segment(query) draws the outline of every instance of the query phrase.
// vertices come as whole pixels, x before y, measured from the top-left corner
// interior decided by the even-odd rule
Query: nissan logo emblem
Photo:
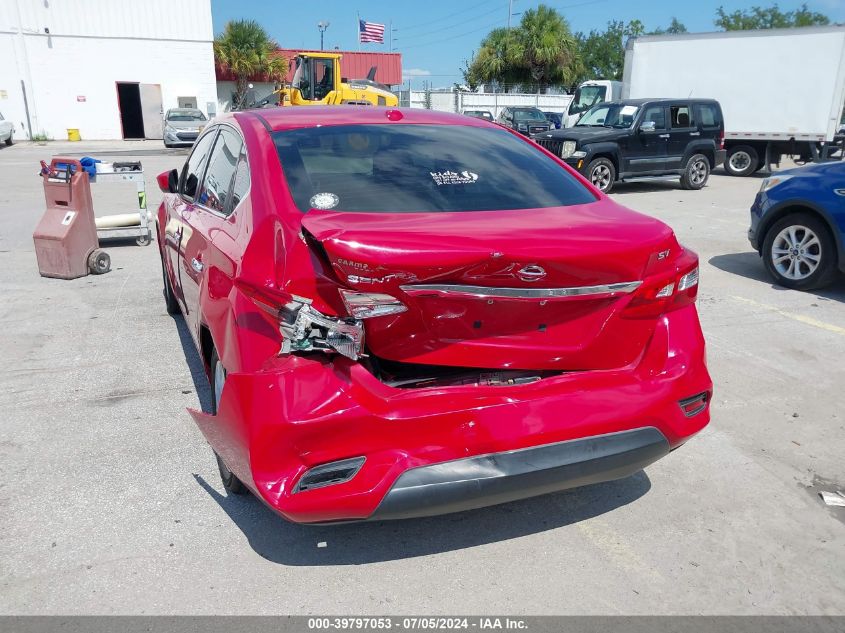
[[[546,272],[540,265],[527,265],[515,273],[520,279],[526,282],[534,282],[542,279],[546,276]]]

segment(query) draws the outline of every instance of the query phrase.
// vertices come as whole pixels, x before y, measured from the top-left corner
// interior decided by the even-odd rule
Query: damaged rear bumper
[[[404,389],[385,385],[358,363],[338,356],[303,357],[295,355],[275,359],[272,365],[256,373],[229,373],[217,416],[191,411],[202,432],[227,465],[266,504],[290,521],[310,523],[423,516],[480,507],[626,476],[655,461],[699,431],[709,422],[709,406],[689,418],[678,403],[713,388],[706,366],[704,342],[695,309],[691,305],[661,317],[641,358],[632,366],[615,370],[566,373],[523,385],[493,386],[469,385]],[[347,481],[306,489],[297,486],[310,470],[340,461],[357,459],[363,463]]]
[[[670,447],[664,435],[653,426],[622,432],[512,451],[479,456],[411,469],[402,474],[388,492],[370,519],[375,520],[414,518],[468,510],[582,486],[618,479],[631,475],[669,453]]]

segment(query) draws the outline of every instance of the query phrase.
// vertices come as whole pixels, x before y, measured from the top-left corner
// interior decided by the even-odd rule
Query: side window
[[[249,166],[246,154],[242,149],[238,163],[237,170],[234,176],[228,208],[226,212],[227,215],[231,214],[249,190],[250,182]]]
[[[330,59],[324,60],[316,60],[314,66],[314,83],[315,81],[314,96],[315,101],[324,99],[333,88],[333,66],[334,60]]]
[[[181,176],[179,186],[179,191],[184,197],[193,201],[195,199],[207,160],[213,141],[216,135],[214,130],[201,137],[194,147],[192,152],[185,164]]]
[[[232,206],[228,204],[228,200],[242,147],[242,142],[238,134],[227,127],[222,126],[210,157],[202,188],[196,201],[209,209],[218,213],[227,214],[231,212]]]
[[[703,127],[716,127],[721,125],[721,116],[715,104],[698,104],[695,109],[698,123]]]
[[[655,129],[660,130],[666,129],[666,125],[665,108],[661,105],[651,105],[645,111],[641,122],[651,121],[655,123]]]
[[[689,128],[693,123],[689,106],[685,105],[681,106],[671,106],[670,110],[671,114],[671,126],[673,129],[680,128]]]

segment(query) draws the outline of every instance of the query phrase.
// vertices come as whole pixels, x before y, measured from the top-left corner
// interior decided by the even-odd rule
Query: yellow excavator
[[[272,101],[281,106],[324,105],[363,105],[398,106],[398,98],[385,86],[375,81],[376,66],[371,69],[366,79],[343,79],[341,73],[341,54],[325,53],[298,54],[295,59],[295,72],[290,84],[275,91]]]

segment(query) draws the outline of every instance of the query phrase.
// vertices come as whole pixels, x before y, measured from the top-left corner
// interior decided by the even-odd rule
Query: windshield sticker
[[[463,171],[459,173],[448,171],[443,172],[429,172],[434,181],[439,186],[445,185],[468,184],[475,183],[479,178],[478,174],[467,171]]]
[[[635,114],[638,108],[638,106],[626,105],[621,108],[621,113],[623,116],[627,115],[631,115]]]
[[[311,197],[309,202],[312,208],[320,210],[326,210],[331,209],[337,206],[339,202],[339,197],[332,193],[325,192],[323,193],[318,193]]]

